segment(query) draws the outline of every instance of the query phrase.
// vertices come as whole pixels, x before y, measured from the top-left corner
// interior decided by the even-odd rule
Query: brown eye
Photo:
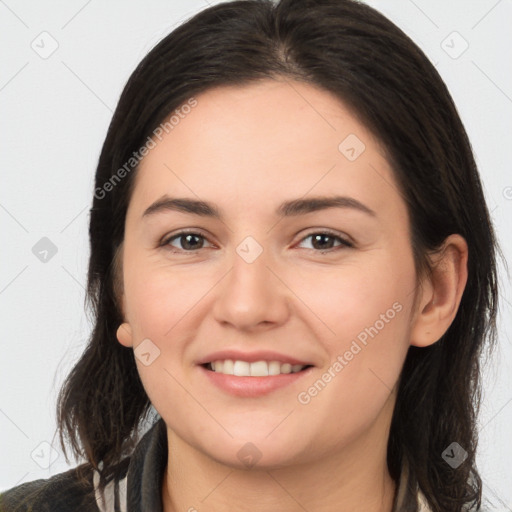
[[[162,242],[162,246],[169,246],[177,250],[172,252],[194,252],[198,250],[203,248],[204,242],[206,238],[200,234],[195,232],[184,231],[179,233],[178,233],[167,239]],[[177,240],[179,247],[177,247],[170,242]]]
[[[340,236],[334,233],[326,231],[327,232],[319,232],[311,233],[303,238],[301,242],[310,238],[313,249],[318,252],[335,250],[340,247],[353,247],[353,244]],[[340,242],[337,247],[333,245],[336,241]]]

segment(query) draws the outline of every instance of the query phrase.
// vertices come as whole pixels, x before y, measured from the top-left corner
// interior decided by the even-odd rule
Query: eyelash
[[[354,248],[353,244],[335,232],[328,230],[317,231],[311,232],[301,239],[299,243],[315,235],[326,235],[336,239],[342,243],[339,246],[324,250],[306,249],[321,254],[330,253],[345,248]],[[170,242],[183,236],[189,235],[191,234],[203,239],[207,240],[209,239],[197,231],[189,230],[183,230],[169,237],[163,239],[160,246],[165,248],[169,248],[170,252],[175,254],[184,253],[188,253],[190,254],[198,252],[198,250],[187,250],[172,248],[171,249]]]

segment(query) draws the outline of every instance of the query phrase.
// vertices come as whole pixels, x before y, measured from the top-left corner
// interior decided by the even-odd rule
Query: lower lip
[[[256,397],[265,395],[296,382],[305,376],[310,374],[313,366],[297,373],[283,374],[265,377],[242,377],[214,372],[205,368],[200,365],[200,370],[205,373],[210,382],[222,390],[230,394],[241,397]]]

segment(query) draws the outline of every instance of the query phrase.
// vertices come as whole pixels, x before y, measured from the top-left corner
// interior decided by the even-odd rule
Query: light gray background
[[[83,349],[91,327],[83,305],[88,255],[88,210],[92,202],[94,172],[102,143],[119,95],[131,72],[149,50],[183,20],[209,5],[207,1],[121,1],[101,2],[97,0],[50,1],[0,0],[1,67],[0,84],[1,153],[0,222],[4,242],[1,248],[0,283],[1,328],[0,389],[0,490],[23,482],[51,476],[77,464],[73,460],[67,465],[57,441],[54,409],[57,390]],[[507,260],[512,252],[510,230],[512,207],[512,30],[512,0],[451,1],[403,0],[376,0],[368,2],[393,20],[424,50],[448,85],[473,144],[495,226]],[[481,417],[479,463],[487,494],[498,504],[496,510],[512,510],[512,345],[510,340],[511,296],[509,277],[501,271],[500,347],[486,370],[486,383]],[[43,263],[31,250],[42,237],[50,238],[58,252]],[[46,55],[56,43],[58,47],[50,56]]]

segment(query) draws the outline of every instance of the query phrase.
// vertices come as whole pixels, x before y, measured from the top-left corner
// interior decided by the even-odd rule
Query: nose
[[[287,286],[284,274],[280,267],[271,261],[271,258],[264,249],[253,261],[242,252],[235,252],[232,261],[232,267],[216,288],[217,292],[213,309],[215,318],[219,323],[228,324],[237,329],[248,331],[267,329],[286,322],[290,314],[290,306],[293,294]]]

